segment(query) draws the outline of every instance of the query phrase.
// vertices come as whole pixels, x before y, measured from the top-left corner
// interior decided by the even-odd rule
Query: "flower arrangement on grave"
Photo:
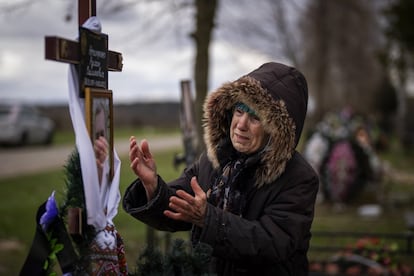
[[[413,275],[413,270],[408,266],[403,264],[399,258],[398,250],[399,248],[398,244],[395,242],[388,243],[377,237],[365,237],[356,241],[355,243],[348,245],[346,249],[337,256],[338,260],[349,260],[353,256],[359,256],[368,260],[364,263],[370,264],[370,271],[368,268],[369,275]]]
[[[349,245],[342,251],[334,255],[330,260],[322,262],[311,262],[309,271],[321,273],[320,275],[349,275],[396,276],[409,276],[414,275],[414,271],[412,267],[404,263],[399,259],[398,250],[398,244],[394,242],[388,243],[376,237],[364,237]]]
[[[347,204],[355,198],[365,185],[380,182],[382,178],[384,170],[384,166],[376,152],[374,146],[377,142],[374,138],[373,130],[375,127],[368,119],[353,113],[350,109],[345,109],[339,113],[328,113],[323,120],[316,125],[315,129],[304,145],[304,156],[319,174],[321,183],[320,195],[321,199],[325,199],[334,203]]]
[[[79,154],[76,148],[70,156],[65,166],[65,188],[62,205],[58,206],[55,197],[55,191],[50,195],[46,202],[39,207],[36,218],[37,226],[31,249],[21,271],[21,275],[47,275],[52,276],[56,275],[56,265],[58,262],[64,275],[101,275],[105,274],[118,275],[128,275],[127,267],[123,243],[121,238],[114,229],[110,230],[116,234],[116,252],[105,250],[96,245],[98,232],[92,226],[87,224],[86,217],[86,209],[83,182]]]
[[[394,242],[389,244],[376,237],[366,237],[360,239],[354,244],[349,245],[345,253],[357,254],[372,260],[388,268],[396,268],[398,263],[397,261],[398,256],[397,254],[398,248],[398,244]]]

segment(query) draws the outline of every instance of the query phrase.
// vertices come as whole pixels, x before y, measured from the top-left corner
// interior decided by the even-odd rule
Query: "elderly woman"
[[[138,177],[126,191],[122,207],[135,218],[159,230],[171,231],[192,230],[192,243],[204,243],[213,247],[211,272],[220,275],[307,275],[308,267],[307,253],[311,236],[310,230],[314,214],[314,207],[318,186],[318,178],[313,169],[295,149],[299,141],[307,110],[307,84],[303,75],[294,68],[278,63],[265,63],[253,72],[232,82],[226,83],[207,96],[204,106],[204,141],[207,149],[193,165],[185,169],[179,178],[167,184],[157,173],[155,162],[150,152],[148,142],[144,140],[139,143],[131,136],[129,155],[132,169]]]

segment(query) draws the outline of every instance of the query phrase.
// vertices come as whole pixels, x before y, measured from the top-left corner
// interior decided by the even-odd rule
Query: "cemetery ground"
[[[393,171],[381,185],[367,187],[354,202],[339,210],[331,204],[323,203],[317,205],[313,227],[313,231],[347,232],[348,231],[364,233],[406,233],[408,229],[404,215],[406,211],[414,211],[414,157],[413,152],[405,152],[396,146],[392,146],[390,150],[381,154],[382,158],[391,164]],[[30,248],[35,229],[35,216],[37,209],[55,189],[58,205],[64,191],[64,169],[60,168],[23,175],[19,175],[0,179],[0,249],[0,275],[18,275],[18,274]],[[146,246],[146,226],[126,214],[120,206],[118,214],[114,221],[118,230],[125,242],[127,259],[130,272],[134,272],[136,259]],[[155,152],[159,172],[166,180],[173,179],[181,173],[183,166],[177,169],[173,165],[174,154],[181,153],[182,147],[177,147],[170,149]],[[129,168],[127,154],[120,155],[122,163],[121,170],[120,189],[122,194],[135,177]],[[358,216],[358,209],[362,204],[380,204],[382,211],[380,216],[366,217]],[[320,243],[322,238],[314,237],[311,242],[310,259],[327,259],[335,252],[321,252],[312,250],[312,244]],[[414,256],[400,255],[400,259],[404,262],[413,265]],[[172,235],[172,238],[188,238],[187,234],[180,233]],[[63,142],[55,141],[55,145],[70,142],[72,138],[61,138]],[[344,241],[339,238],[339,242],[345,245],[353,240]],[[124,136],[132,134],[141,135],[127,130]],[[156,232],[159,238],[163,237],[162,232]],[[166,132],[161,135],[172,135]]]

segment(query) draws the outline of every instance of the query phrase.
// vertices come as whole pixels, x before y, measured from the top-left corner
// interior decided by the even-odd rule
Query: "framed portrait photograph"
[[[110,90],[95,88],[88,88],[85,88],[85,116],[87,128],[92,142],[94,146],[95,154],[97,159],[100,158],[108,158],[109,170],[109,180],[112,180],[114,172],[113,140],[113,106],[112,91]],[[103,137],[107,144],[107,149],[105,157],[102,156],[102,151],[97,152],[95,143],[98,139],[102,141]],[[101,182],[102,176],[102,169],[98,166],[99,179]]]

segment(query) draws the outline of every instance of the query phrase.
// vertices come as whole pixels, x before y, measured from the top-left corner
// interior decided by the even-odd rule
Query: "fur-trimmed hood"
[[[297,69],[278,63],[273,62],[264,64],[257,69],[235,81],[226,83],[208,95],[204,104],[204,137],[208,157],[216,169],[220,166],[219,155],[217,151],[223,140],[228,140],[232,109],[236,103],[241,102],[253,109],[261,120],[265,131],[271,138],[265,150],[261,153],[259,167],[256,173],[256,186],[261,186],[273,182],[284,172],[287,162],[291,159],[301,134],[306,114],[308,97],[307,84],[303,75]]]

